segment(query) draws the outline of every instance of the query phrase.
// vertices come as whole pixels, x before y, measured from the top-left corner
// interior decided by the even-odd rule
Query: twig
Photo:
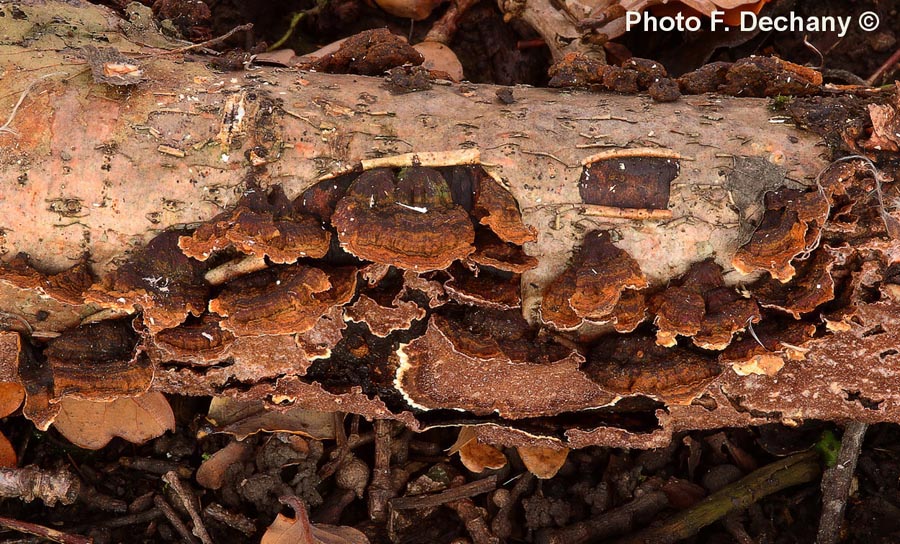
[[[868,425],[861,422],[851,422],[846,425],[842,439],[840,451],[835,465],[824,472],[821,484],[823,498],[816,543],[821,544],[833,544],[838,542],[846,505],[862,444]]]
[[[240,513],[228,511],[225,507],[217,503],[211,503],[204,509],[203,514],[208,517],[236,530],[241,532],[251,538],[257,531],[255,521]]]
[[[21,93],[18,100],[14,106],[10,115],[6,122],[0,127],[0,133],[8,133],[17,137],[18,133],[14,129],[8,128],[14,119],[20,106],[32,88],[44,79],[57,75],[66,75],[66,72],[53,72],[42,76],[31,82]]]
[[[200,43],[193,44],[179,48],[158,53],[150,56],[151,57],[157,57],[167,55],[183,53],[197,49],[205,48],[217,44],[226,40],[236,33],[242,31],[250,30],[254,27],[253,23],[247,23],[233,28],[225,34]]]
[[[430,495],[407,496],[391,499],[389,503],[391,507],[398,510],[428,508],[443,505],[449,502],[458,500],[489,492],[496,488],[496,474],[492,476],[463,485],[446,490],[442,492]]]
[[[866,80],[866,85],[872,86],[893,66],[900,62],[900,48],[899,48]]]
[[[0,526],[5,528],[32,535],[63,544],[91,544],[94,540],[85,536],[67,534],[54,529],[31,523],[3,517],[0,517]]]
[[[681,511],[661,524],[620,541],[620,544],[671,544],[690,537],[731,512],[742,510],[769,495],[795,485],[810,482],[819,476],[821,472],[817,452],[809,451],[782,459],[760,468],[738,481],[727,486],[707,497],[689,509]]]
[[[500,539],[492,535],[485,519],[487,513],[484,508],[477,507],[471,499],[467,498],[449,502],[448,501],[447,506],[454,510],[463,522],[468,532],[472,539],[473,544],[499,544]]]
[[[513,518],[520,496],[526,492],[536,477],[531,472],[524,472],[510,491],[507,493],[505,489],[500,489],[495,493],[502,493],[505,495],[501,501],[494,499],[495,504],[500,507],[491,524],[493,534],[502,540],[507,540],[512,535],[514,522]]]
[[[156,495],[154,498],[154,503],[159,510],[163,513],[169,523],[181,536],[183,541],[189,544],[197,544],[197,540],[188,528],[174,510],[162,496]]]
[[[190,488],[184,485],[175,471],[170,471],[162,476],[162,480],[171,486],[172,489],[179,499],[193,521],[193,534],[199,538],[203,544],[213,544],[212,540],[197,509],[197,500]]]
[[[387,512],[387,502],[393,496],[390,478],[391,472],[390,462],[391,458],[391,421],[379,419],[374,421],[375,433],[375,456],[371,482],[369,488],[368,507],[370,519],[377,522],[385,521]]]
[[[663,491],[659,490],[646,492],[628,503],[605,513],[600,518],[580,522],[563,528],[542,530],[537,535],[536,541],[540,544],[582,544],[601,540],[628,532],[634,529],[636,525],[640,525],[650,521],[660,512],[670,505],[667,497]]]
[[[58,470],[45,470],[33,465],[21,468],[0,468],[0,497],[15,498],[30,502],[36,498],[40,499],[49,506],[55,505],[57,501],[67,505],[73,503],[77,498],[81,489],[81,482],[79,478],[65,467]]]

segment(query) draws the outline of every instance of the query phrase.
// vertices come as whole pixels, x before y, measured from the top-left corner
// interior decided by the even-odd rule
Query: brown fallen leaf
[[[533,474],[541,479],[548,479],[553,478],[562,467],[566,460],[570,449],[566,448],[556,449],[536,446],[532,447],[519,446],[517,450],[526,468]]]
[[[113,437],[121,437],[129,442],[139,444],[160,436],[168,430],[175,430],[175,421],[174,414],[166,398],[162,393],[156,391],[133,397],[122,397],[109,402],[98,402],[64,397],[59,403],[60,410],[53,424],[62,435],[74,444],[82,448],[95,450],[104,447]]]
[[[335,439],[335,418],[331,412],[319,412],[297,408],[293,408],[283,411],[267,410],[262,401],[241,401],[226,397],[213,397],[207,416],[216,427],[216,431],[234,435],[240,441],[251,435],[262,431],[292,433],[319,440]]]
[[[0,382],[0,417],[6,417],[15,411],[21,406],[25,396],[25,391],[22,385],[12,382]],[[17,464],[17,456],[14,448],[7,438],[0,432],[0,467],[15,467]]]
[[[474,426],[463,426],[460,430],[457,440],[448,450],[449,454],[459,453],[460,460],[467,469],[474,473],[480,473],[488,469],[499,469],[507,465],[507,459],[501,450],[491,445],[480,443],[477,438]]]
[[[266,531],[261,540],[261,544],[369,544],[369,540],[362,532],[350,527],[310,523],[304,502],[299,498],[291,496],[285,496],[278,500],[293,509],[296,517],[292,519],[280,513]]]

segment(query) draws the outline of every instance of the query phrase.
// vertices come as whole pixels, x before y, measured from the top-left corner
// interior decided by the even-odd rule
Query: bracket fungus
[[[355,268],[337,268],[328,273],[318,268],[297,264],[255,273],[235,280],[225,285],[220,295],[209,302],[209,311],[223,317],[220,326],[238,336],[283,335],[304,332],[313,328],[320,317],[333,306],[340,306],[349,301],[355,293],[357,272]]]
[[[824,251],[819,251],[813,256],[797,265],[796,276],[788,283],[782,283],[770,279],[764,280],[752,287],[751,291],[758,300],[761,306],[780,310],[790,314],[796,319],[800,319],[802,314],[811,312],[821,305],[833,300],[835,295],[835,282],[832,274],[832,270],[835,264],[835,257],[826,247]]]
[[[411,405],[424,410],[447,408],[469,411],[477,415],[486,416],[496,412],[503,418],[517,419],[550,415],[591,406],[601,406],[612,400],[613,396],[586,377],[578,368],[584,360],[581,355],[556,344],[542,345],[533,338],[521,335],[528,329],[524,321],[517,332],[513,332],[521,319],[504,313],[486,315],[483,323],[454,324],[450,318],[432,316],[425,334],[399,348],[400,365],[397,371],[395,385]],[[505,329],[511,322],[513,331]]]
[[[704,349],[721,350],[728,346],[734,334],[746,328],[750,323],[759,321],[761,317],[756,301],[741,296],[732,288],[725,286],[721,267],[710,258],[694,264],[681,279],[678,285],[669,286],[651,298],[651,312],[655,314],[654,323],[657,327],[656,341],[660,346],[671,347],[676,345],[678,336],[691,337],[694,344]]]
[[[345,319],[357,323],[366,323],[370,331],[377,337],[384,338],[396,330],[405,330],[409,329],[413,321],[419,320],[426,316],[426,311],[413,301],[404,301],[398,296],[393,300],[390,307],[383,306],[370,297],[364,294],[360,294],[355,302],[344,310]]]
[[[582,246],[569,268],[548,287],[541,302],[541,317],[544,322],[562,330],[570,330],[576,328],[585,320],[599,323],[622,322],[621,329],[632,330],[643,320],[644,310],[641,306],[642,297],[629,297],[619,305],[623,292],[643,289],[649,285],[637,261],[626,252],[613,244],[608,231],[591,231],[585,237]]]
[[[331,219],[343,248],[358,258],[421,272],[446,268],[455,260],[464,259],[474,251],[474,228],[465,210],[451,200],[449,187],[443,177],[437,170],[413,166],[402,171],[398,180],[388,169],[377,169],[364,172],[348,188],[347,195],[338,202]]]
[[[233,209],[223,213],[202,224],[189,236],[181,236],[177,244],[186,255],[204,262],[217,251],[233,248],[242,253],[262,258],[267,257],[271,262],[281,264],[292,263],[301,258],[321,258],[328,252],[331,235],[318,220],[311,216],[296,213],[280,186],[273,187],[267,194],[257,186],[251,186]]]
[[[205,311],[209,294],[209,287],[203,278],[206,267],[201,263],[184,255],[178,247],[178,240],[182,233],[178,231],[166,231],[154,238],[144,247],[133,254],[130,260],[92,286],[85,294],[86,302],[95,303],[104,308],[132,312],[138,309],[142,311],[145,326],[152,332],[175,327],[185,321],[188,315],[199,316]]]
[[[784,283],[792,279],[796,271],[790,261],[802,254],[810,252],[818,246],[821,232],[830,211],[830,204],[823,191],[815,190],[804,192],[792,189],[781,189],[767,193],[764,198],[766,210],[758,226],[748,242],[738,249],[732,260],[732,265],[742,274],[750,274],[759,270],[769,272],[772,277]]]
[[[170,329],[163,330],[152,336],[148,344],[148,351],[153,359],[162,362],[170,361],[190,363],[196,365],[210,365],[222,360],[229,352],[235,336],[229,331],[220,328],[221,317],[206,313],[193,323],[186,323]]]

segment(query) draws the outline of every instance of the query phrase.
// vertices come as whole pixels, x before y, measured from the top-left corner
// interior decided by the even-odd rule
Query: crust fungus
[[[118,397],[136,395],[147,391],[153,378],[153,366],[138,346],[138,337],[132,328],[130,319],[89,324],[67,331],[49,343],[43,353],[52,369],[52,388],[54,397],[72,396],[92,400],[111,400]]]
[[[583,161],[584,168],[579,184],[579,190],[582,201],[586,204],[618,209],[639,210],[664,210],[668,208],[671,182],[679,175],[679,155],[662,150],[646,148],[620,150],[602,153],[589,157]]]
[[[612,243],[609,233],[605,231],[592,231],[585,236],[583,246],[570,267],[547,288],[541,303],[541,317],[543,321],[561,330],[575,329],[585,320],[600,323],[615,322],[619,331],[632,330],[643,320],[644,310],[641,306],[642,297],[629,297],[620,305],[624,291],[643,289],[648,285],[638,263],[629,254]]]
[[[579,354],[556,345],[540,345],[532,339],[521,336],[528,326],[509,312],[482,316],[486,322],[453,323],[449,318],[433,316],[425,334],[399,349],[400,365],[397,371],[395,386],[413,406],[424,410],[437,409],[467,410],[482,417],[497,412],[501,417],[515,419],[552,415],[567,411],[606,404],[614,398],[585,376],[578,368],[583,359]]]
[[[282,264],[295,262],[299,258],[321,258],[327,253],[330,242],[330,234],[316,218],[295,214],[292,205],[279,186],[273,187],[267,195],[259,187],[252,186],[234,208],[201,225],[189,236],[182,236],[177,243],[185,255],[204,261],[216,252],[232,247],[242,253],[262,258],[267,256],[272,262]]]
[[[671,347],[676,345],[678,336],[692,337],[694,344],[705,349],[720,350],[727,346],[735,333],[742,330],[750,323],[760,320],[760,313],[755,301],[741,297],[734,289],[724,286],[721,267],[712,260],[708,259],[693,265],[681,279],[680,285],[671,286],[654,296],[651,302],[652,311],[655,315],[654,323],[657,327],[656,341],[660,346]]]
[[[474,251],[474,229],[464,209],[451,201],[449,186],[438,171],[422,167],[410,167],[401,172],[399,179],[395,179],[392,172],[386,169],[377,169],[364,172],[351,185],[346,196],[339,202],[331,219],[343,248],[359,258],[421,272],[446,268],[455,260],[465,258]]]
[[[346,304],[353,296],[356,289],[356,269],[351,267],[337,268],[328,273],[318,268],[302,265],[289,265],[284,267],[257,273],[240,278],[226,285],[218,297],[209,302],[209,311],[222,316],[221,327],[232,332],[237,336],[277,335],[299,333],[310,330],[324,313],[332,307]]]
[[[646,395],[657,398],[667,403],[688,404],[701,393],[711,381],[721,373],[721,366],[713,357],[685,348],[667,348],[657,345],[651,336],[635,334],[602,339],[592,349],[582,370],[594,381],[606,390],[622,395]]]
[[[197,261],[186,257],[178,247],[179,231],[168,231],[157,236],[143,248],[135,253],[129,261],[91,287],[85,294],[85,300],[105,308],[130,312],[139,309],[143,312],[145,326],[153,333],[178,326],[190,315],[200,316],[206,310],[209,288],[203,278],[205,267]]]
[[[783,189],[765,194],[765,211],[761,221],[748,242],[738,249],[732,260],[732,264],[740,273],[747,274],[760,270],[769,272],[772,277],[784,283],[789,282],[796,272],[790,261],[802,254],[810,252],[818,245],[821,232],[830,211],[830,206],[828,200],[822,191],[801,192],[793,189]]]
[[[405,330],[409,329],[413,321],[419,320],[426,316],[426,311],[420,307],[415,302],[400,300],[399,296],[394,299],[390,307],[383,306],[365,294],[360,294],[356,302],[344,309],[345,318],[356,323],[365,322],[372,334],[381,338],[385,338],[392,332],[396,330]]]

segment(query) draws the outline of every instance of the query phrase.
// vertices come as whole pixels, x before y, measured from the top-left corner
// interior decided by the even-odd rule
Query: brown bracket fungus
[[[835,264],[835,256],[826,248],[817,252],[810,258],[797,265],[797,273],[791,281],[785,284],[771,279],[767,279],[752,287],[751,291],[762,307],[773,308],[789,313],[796,319],[800,319],[802,314],[811,312],[821,305],[834,299],[835,293],[835,282],[831,272]]]
[[[104,308],[132,312],[139,309],[143,312],[144,325],[152,332],[175,327],[185,321],[188,315],[200,316],[206,309],[210,289],[203,278],[206,266],[184,255],[178,247],[180,231],[166,231],[154,238],[143,248],[136,252],[129,261],[91,287],[85,294],[86,301],[98,304]]]
[[[487,226],[503,241],[518,245],[522,245],[537,240],[537,233],[534,227],[524,224],[516,201],[512,194],[490,175],[479,169],[476,173],[475,192],[472,211],[473,215],[481,225]]]
[[[474,228],[465,210],[452,202],[449,187],[441,174],[434,169],[413,166],[402,171],[398,179],[387,169],[370,170],[360,175],[350,186],[345,197],[339,201],[331,219],[343,248],[358,258],[421,272],[446,268],[455,260],[464,259],[474,251]]]
[[[784,283],[789,281],[794,276],[795,270],[790,261],[802,254],[810,252],[818,246],[821,234],[830,210],[830,204],[823,191],[816,190],[804,192],[791,189],[782,189],[765,194],[765,202],[766,210],[759,225],[748,242],[738,249],[732,260],[732,264],[740,273],[747,274],[760,270],[769,272],[772,277]]]
[[[549,286],[543,297],[541,307],[541,320],[560,330],[576,329],[584,319],[595,323],[622,322],[617,328],[622,332],[634,329],[643,319],[642,297],[629,297],[619,305],[623,292],[643,289],[649,285],[638,264],[627,252],[613,245],[608,231],[591,231],[585,237],[582,246],[569,268]]]
[[[210,365],[222,360],[229,353],[235,337],[230,331],[224,330],[220,327],[221,317],[206,313],[195,323],[185,323],[174,328],[163,330],[152,336],[148,344],[148,350],[152,359],[159,361],[172,361],[189,363],[195,365]]]
[[[292,263],[301,258],[321,258],[328,252],[331,235],[316,218],[295,213],[292,205],[279,186],[273,187],[267,194],[257,186],[251,185],[234,209],[223,213],[198,227],[190,236],[182,236],[177,243],[185,255],[204,261],[218,251],[233,248],[242,253],[260,258],[267,257],[271,262],[283,264]]]
[[[705,349],[720,350],[728,346],[734,334],[742,330],[752,323],[760,320],[761,316],[755,301],[741,296],[732,288],[725,286],[721,267],[710,259],[693,264],[677,285],[669,286],[651,299],[651,310],[655,315],[654,323],[657,327],[657,344],[670,348],[676,345],[678,336],[692,337],[693,344]]]
[[[264,271],[242,277],[227,284],[219,295],[209,302],[209,311],[225,318],[219,325],[239,336],[280,335],[305,332],[313,328],[321,316],[333,306],[341,306],[350,300],[355,293],[357,272],[355,268],[338,268],[328,273],[318,268],[302,265],[288,265],[281,268]]]
[[[365,294],[360,294],[356,302],[344,309],[345,319],[357,323],[364,322],[375,336],[385,339],[392,331],[409,329],[413,321],[419,320],[426,316],[426,311],[413,301],[400,300],[399,296],[394,299],[390,307],[383,306]]]
[[[21,289],[32,289],[63,304],[76,305],[84,304],[84,293],[94,282],[94,278],[87,263],[83,261],[70,268],[55,274],[44,274],[35,269],[24,254],[19,254],[11,260],[0,264],[0,281],[9,283]]]
[[[647,395],[671,404],[688,404],[703,392],[708,384],[721,373],[722,368],[716,359],[706,354],[686,348],[665,348],[654,342],[652,337],[644,334],[634,334],[602,339],[594,345],[582,369],[592,380],[605,389],[621,395]]]
[[[399,348],[400,365],[397,371],[395,386],[413,406],[426,410],[445,408],[468,411],[484,416],[496,413],[505,418],[516,419],[549,415],[607,404],[613,397],[590,380],[578,369],[584,359],[579,354],[552,344],[544,347],[547,351],[540,355],[541,346],[534,339],[520,335],[528,328],[524,321],[517,335],[504,337],[502,330],[510,325],[515,329],[519,321],[506,314],[491,314],[481,323],[455,324],[449,319],[437,316],[431,318],[426,334]]]
[[[516,274],[508,274],[503,276],[485,271],[473,271],[463,265],[455,264],[446,272],[452,277],[444,283],[444,288],[450,298],[459,303],[499,310],[506,310],[521,307],[520,284],[520,276]]]

